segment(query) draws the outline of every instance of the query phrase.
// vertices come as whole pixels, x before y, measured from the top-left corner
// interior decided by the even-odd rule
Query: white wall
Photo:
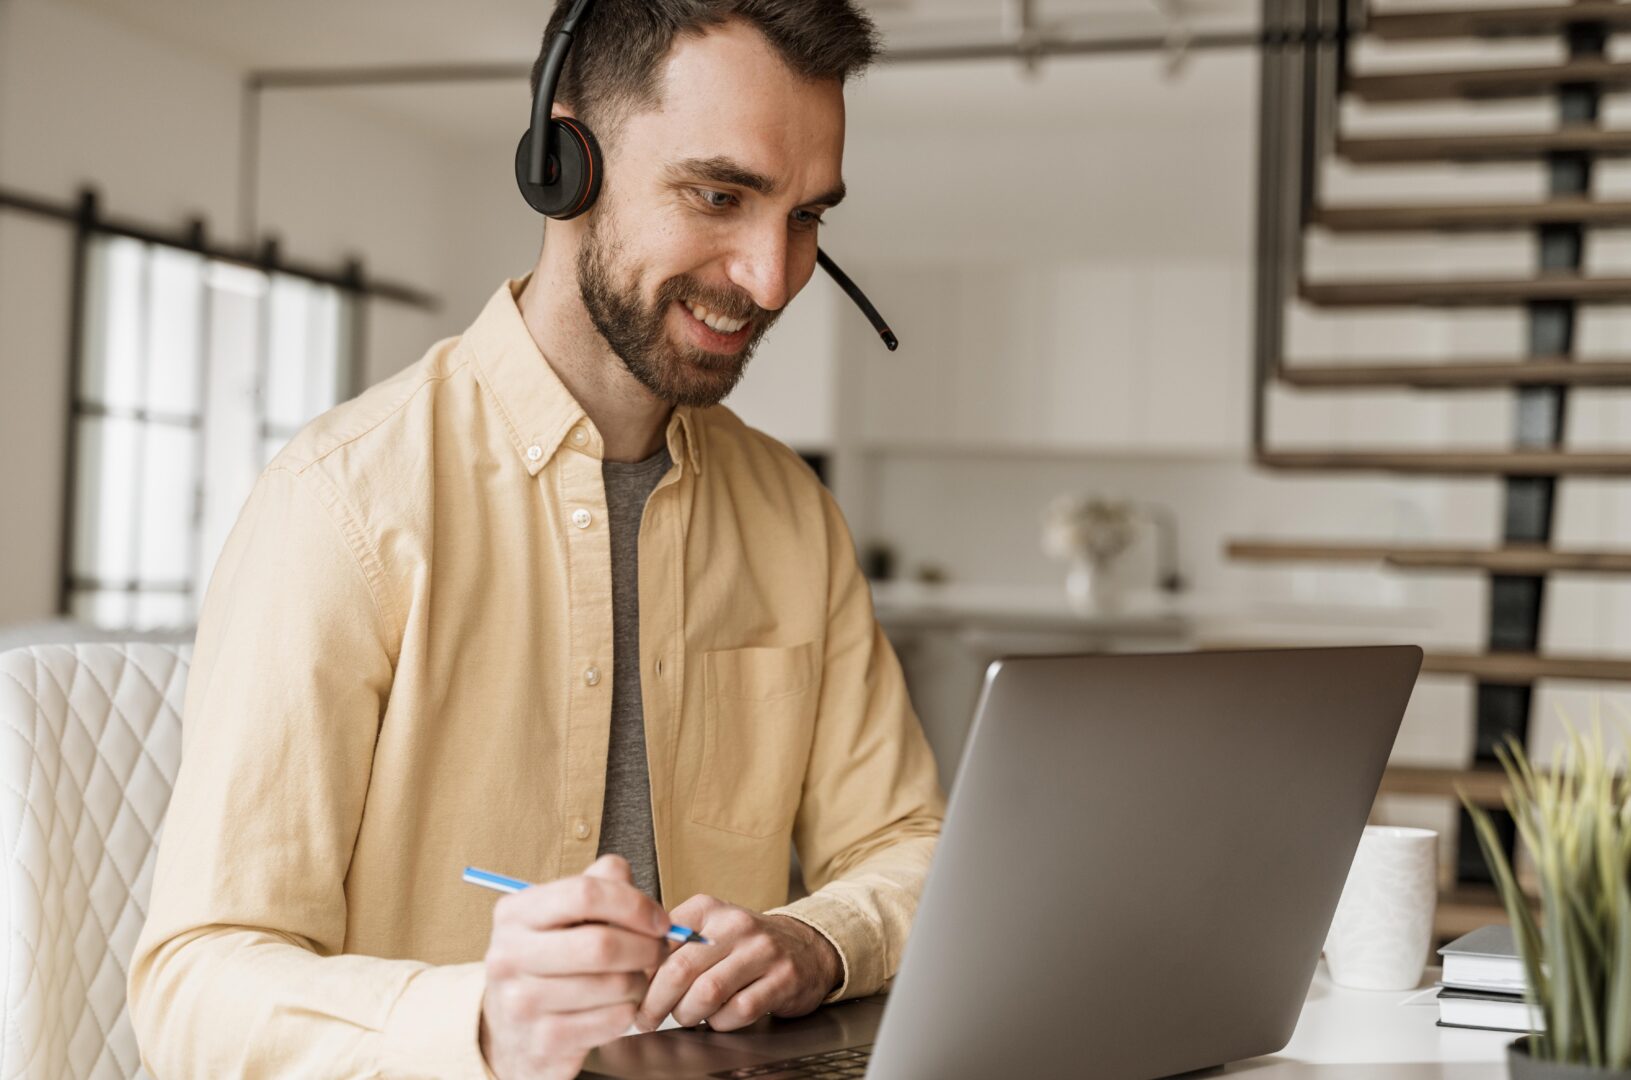
[[[40,0],[3,0],[0,4],[0,185],[59,202],[71,202],[82,183],[97,185],[107,214],[178,230],[189,216],[203,215],[215,240],[237,243],[241,73],[73,5]],[[392,116],[363,112],[329,92],[269,92],[262,125],[261,228],[280,234],[288,258],[337,267],[344,255],[360,254],[370,272],[441,294],[451,269],[444,259],[466,176],[433,140]],[[49,616],[55,605],[66,415],[71,231],[64,226],[0,211],[0,453],[12,467],[0,471],[0,504],[6,507],[0,563],[0,624]],[[434,339],[458,332],[475,312],[449,306],[429,315],[384,302],[371,304],[366,375],[374,381],[418,358]]]

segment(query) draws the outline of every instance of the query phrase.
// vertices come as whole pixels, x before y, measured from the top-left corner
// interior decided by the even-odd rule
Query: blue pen
[[[462,876],[462,881],[504,893],[516,893],[531,886],[527,882],[471,867],[465,867]],[[672,924],[666,934],[668,940],[677,944],[711,944],[711,941],[690,928]]]

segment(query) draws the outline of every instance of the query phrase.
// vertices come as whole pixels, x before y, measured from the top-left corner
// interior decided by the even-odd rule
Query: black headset
[[[516,180],[523,196],[534,210],[550,218],[565,221],[590,209],[598,195],[604,172],[603,157],[594,135],[583,123],[571,117],[551,117],[557,85],[578,24],[588,10],[591,0],[574,0],[566,16],[551,39],[533,101],[531,123],[518,144],[515,159]],[[898,339],[859,287],[818,247],[817,262],[861,309],[891,352],[898,347]]]

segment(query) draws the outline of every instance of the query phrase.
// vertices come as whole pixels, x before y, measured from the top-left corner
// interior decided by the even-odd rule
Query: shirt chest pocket
[[[797,809],[813,734],[820,684],[817,642],[793,646],[749,648],[708,652],[704,656],[704,751],[691,809],[692,822],[755,838],[777,835],[789,828]]]

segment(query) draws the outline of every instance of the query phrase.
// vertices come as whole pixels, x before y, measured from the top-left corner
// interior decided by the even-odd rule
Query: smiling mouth
[[[734,318],[712,311],[705,306],[693,301],[681,301],[682,305],[687,309],[696,320],[703,323],[719,334],[728,336],[736,333],[746,326],[750,320],[743,318]]]
[[[753,321],[749,318],[733,318],[717,313],[694,301],[681,300],[676,302],[686,312],[692,335],[696,341],[705,351],[720,354],[730,354],[738,351],[745,345],[752,333]]]

